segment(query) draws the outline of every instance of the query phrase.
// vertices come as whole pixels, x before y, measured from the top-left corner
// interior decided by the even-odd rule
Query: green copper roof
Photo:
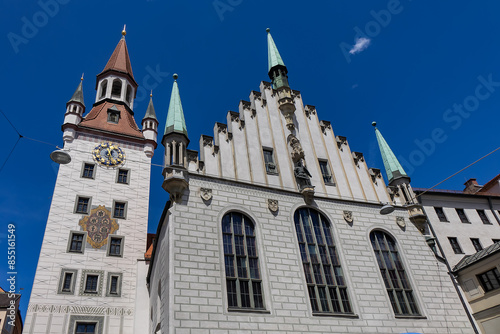
[[[83,78],[82,78],[79,84],[72,97],[68,102],[77,102],[81,103],[84,107],[83,89],[82,88]]]
[[[178,86],[176,80],[178,76],[174,73],[174,81],[171,96],[166,122],[164,135],[175,132],[184,134],[187,138],[188,136],[182,106]]]
[[[267,38],[268,44],[268,72],[275,66],[280,65],[285,66],[285,65],[281,57],[274,41],[270,33],[270,29],[265,30],[268,32]]]
[[[149,104],[145,115],[143,119],[149,118],[153,118],[153,119],[157,120],[155,111],[152,98],[152,95],[151,95]]]
[[[378,129],[375,126],[375,131],[377,139],[381,153],[383,161],[386,171],[389,182],[391,182],[395,178],[403,176],[408,176],[397,159],[391,149]],[[376,126],[375,121],[371,125]]]

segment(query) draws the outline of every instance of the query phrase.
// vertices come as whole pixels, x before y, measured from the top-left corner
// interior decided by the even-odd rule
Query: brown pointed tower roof
[[[137,88],[137,84],[134,78],[131,64],[127,47],[125,39],[125,32],[117,45],[111,56],[102,72],[97,76],[98,78],[104,74],[110,71],[115,71],[129,76],[132,81]]]

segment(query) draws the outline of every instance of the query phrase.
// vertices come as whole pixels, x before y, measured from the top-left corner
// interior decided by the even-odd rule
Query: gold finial
[[[151,89],[150,97],[152,97],[153,96],[152,91]]]
[[[126,36],[126,24],[125,24],[122,32],[122,36]]]
[[[81,80],[82,82],[84,79],[84,73],[82,73]]]

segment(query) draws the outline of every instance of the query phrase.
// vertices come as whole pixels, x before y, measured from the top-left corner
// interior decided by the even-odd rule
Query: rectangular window
[[[447,218],[443,210],[443,208],[439,207],[434,207],[436,213],[438,217],[441,222],[448,222]]]
[[[81,177],[84,178],[94,179],[95,165],[95,164],[88,163],[84,163],[82,172]]]
[[[125,169],[120,169],[118,170],[117,181],[116,181],[117,183],[128,184],[129,182],[129,170]]]
[[[479,239],[477,238],[472,238],[470,239],[476,251],[477,252],[481,251],[483,248],[481,244]]]
[[[62,269],[60,277],[58,290],[58,294],[74,294],[74,290],[77,272],[79,271],[71,269],[64,269],[66,268]]]
[[[96,323],[87,323],[77,322],[76,325],[75,334],[87,334],[92,333],[92,334],[96,333]]]
[[[325,184],[332,184],[333,182],[333,180],[329,165],[327,160],[319,160],[319,164],[320,168],[323,178]]]
[[[68,252],[83,253],[84,249],[85,233],[71,232],[69,241]]]
[[[127,203],[125,202],[114,202],[113,215],[114,218],[120,218],[125,219],[126,217],[126,209]]]
[[[470,222],[465,214],[464,209],[462,209],[456,208],[456,211],[462,223],[470,223]]]
[[[121,237],[110,237],[109,241],[109,245],[108,256],[122,256],[122,252],[123,248],[122,246],[123,238]]]
[[[484,210],[477,210],[477,212],[480,218],[484,225],[485,224],[492,224],[489,220]]]
[[[123,273],[111,273],[111,272],[107,274],[107,287],[106,296],[109,297],[119,297],[121,296],[122,274]]]
[[[85,293],[97,293],[97,289],[99,276],[97,275],[87,275],[86,278],[85,289]]]
[[[273,150],[269,148],[263,148],[264,160],[267,174],[277,174],[278,172],[277,167],[275,163],[273,152]]]
[[[488,292],[499,288],[500,286],[500,274],[497,268],[494,268],[490,270],[477,276],[479,281],[485,292]]]
[[[450,244],[455,254],[463,254],[463,252],[460,246],[456,237],[448,237]]]
[[[75,209],[75,213],[89,214],[88,213],[89,209],[90,199],[89,197],[83,197],[79,196],[78,195]]]

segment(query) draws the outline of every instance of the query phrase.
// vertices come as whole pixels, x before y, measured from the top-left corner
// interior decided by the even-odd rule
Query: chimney
[[[465,187],[465,188],[463,191],[463,193],[469,194],[473,194],[480,190],[483,187],[479,185],[478,184],[476,178],[471,178],[464,183]]]

